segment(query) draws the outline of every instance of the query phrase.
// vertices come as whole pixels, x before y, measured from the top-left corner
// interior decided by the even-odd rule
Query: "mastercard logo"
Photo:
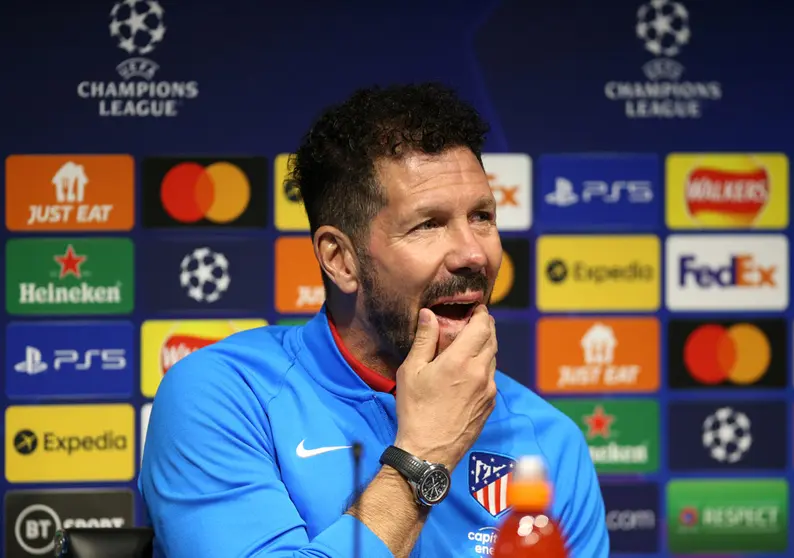
[[[160,192],[161,201],[164,209],[172,219],[184,223],[194,223],[202,219],[218,224],[224,224],[236,220],[247,209],[251,195],[251,186],[246,174],[235,165],[227,162],[217,162],[206,166],[186,161],[175,166],[168,171],[162,180]]]
[[[728,327],[712,324],[701,326],[689,335],[684,345],[684,361],[689,374],[698,382],[708,385],[716,385],[727,381],[735,384],[746,385],[756,382],[766,374],[771,361],[771,345],[766,335],[757,327],[751,324],[741,323]]]

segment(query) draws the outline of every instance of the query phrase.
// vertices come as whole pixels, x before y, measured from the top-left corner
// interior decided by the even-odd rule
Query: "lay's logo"
[[[719,229],[772,229],[785,228],[788,224],[788,160],[784,154],[671,154],[667,159],[666,210],[668,227],[675,229],[706,228]]]
[[[242,320],[213,320],[146,320],[141,327],[141,392],[146,397],[153,398],[164,375],[179,361],[195,351],[219,341],[235,333],[268,325],[265,320],[252,319]]]

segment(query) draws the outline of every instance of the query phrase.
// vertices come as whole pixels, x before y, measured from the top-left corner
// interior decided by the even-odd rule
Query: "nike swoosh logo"
[[[302,440],[298,445],[296,449],[296,453],[298,457],[302,458],[306,458],[311,457],[329,452],[334,451],[351,448],[353,446],[336,446],[322,447],[314,449],[306,449],[304,446],[305,440]]]

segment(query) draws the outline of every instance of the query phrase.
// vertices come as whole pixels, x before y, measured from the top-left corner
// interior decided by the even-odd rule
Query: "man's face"
[[[473,153],[467,149],[455,148],[434,156],[413,153],[398,161],[383,160],[376,165],[377,177],[386,195],[387,203],[371,224],[369,246],[358,249],[361,272],[361,305],[358,309],[379,337],[381,348],[401,359],[405,358],[414,340],[419,310],[424,307],[430,308],[437,316],[440,328],[438,352],[443,351],[467,324],[476,303],[488,303],[501,261],[502,249],[495,221],[495,202],[485,173]]]

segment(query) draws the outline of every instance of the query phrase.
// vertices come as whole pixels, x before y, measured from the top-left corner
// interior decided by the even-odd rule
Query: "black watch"
[[[390,466],[396,470],[407,480],[413,491],[417,503],[427,507],[435,506],[445,499],[450,490],[451,478],[447,467],[442,464],[427,462],[393,445],[386,448],[380,458],[380,463]]]

